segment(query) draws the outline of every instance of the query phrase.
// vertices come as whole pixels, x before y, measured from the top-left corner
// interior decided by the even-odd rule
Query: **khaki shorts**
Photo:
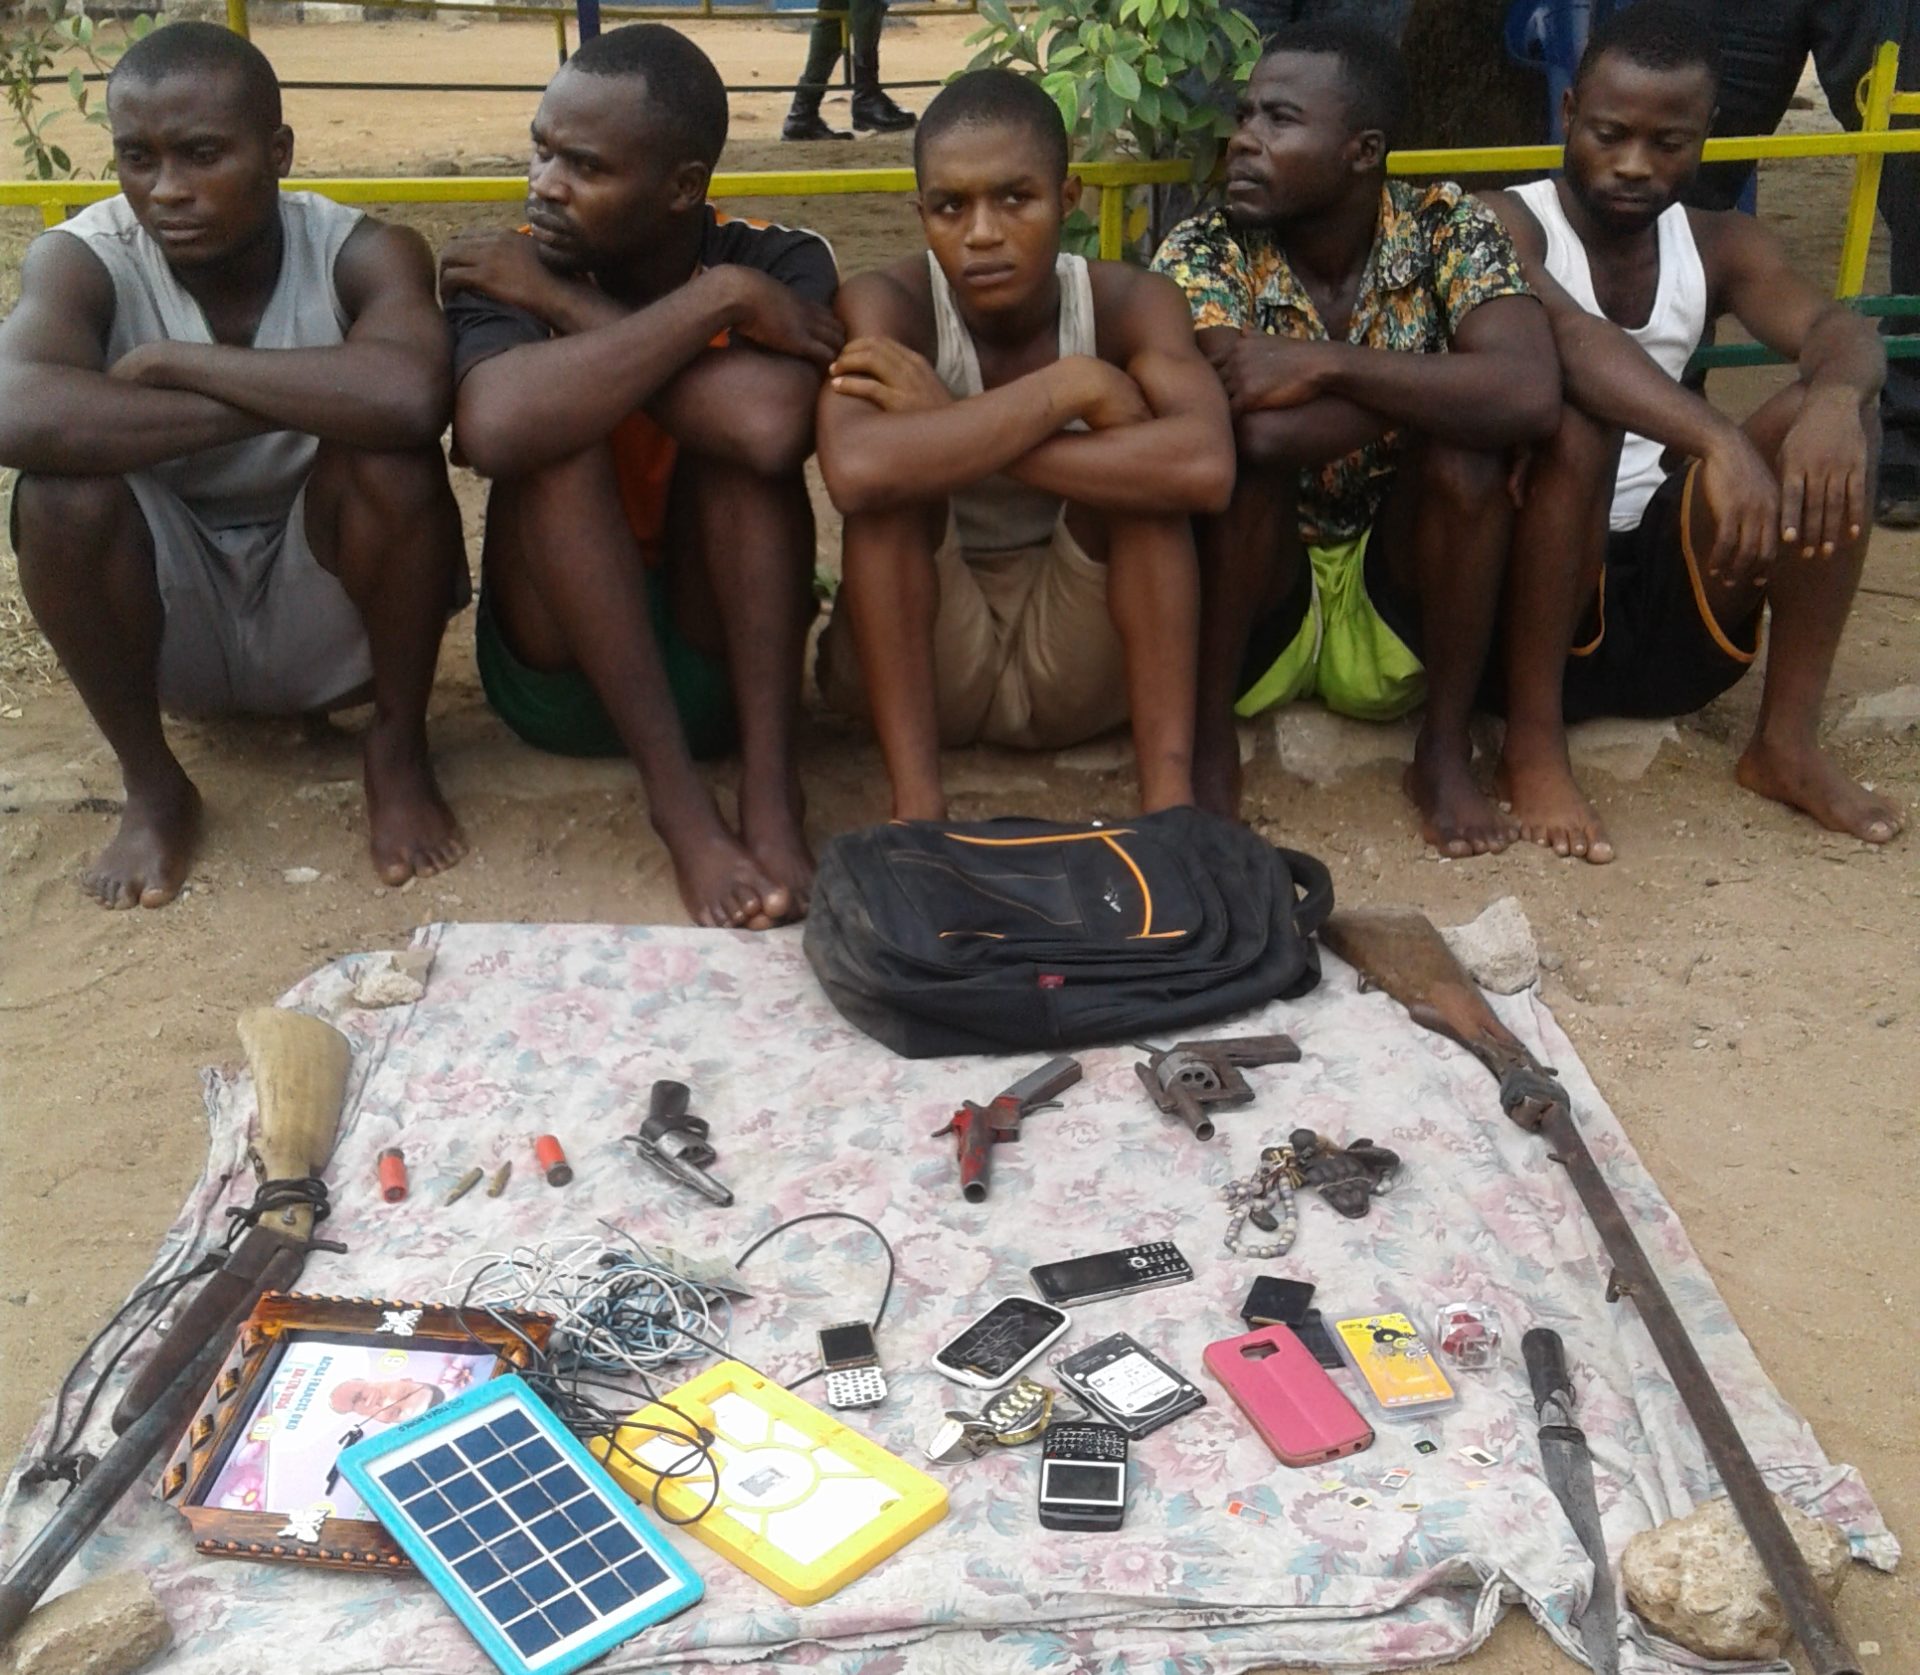
[[[1046,545],[994,554],[964,554],[952,519],[934,560],[939,589],[933,653],[940,740],[945,747],[982,743],[1047,750],[1079,743],[1125,722],[1128,712],[1123,649],[1108,612],[1106,567],[1086,555],[1061,519]],[[823,637],[818,670],[823,699],[843,714],[869,716],[853,636],[842,611],[834,612]]]

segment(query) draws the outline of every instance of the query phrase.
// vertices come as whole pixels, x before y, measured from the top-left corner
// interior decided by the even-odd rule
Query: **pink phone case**
[[[1374,1442],[1373,1429],[1289,1328],[1275,1325],[1208,1345],[1202,1356],[1207,1369],[1225,1388],[1282,1464],[1302,1467],[1364,1450]]]

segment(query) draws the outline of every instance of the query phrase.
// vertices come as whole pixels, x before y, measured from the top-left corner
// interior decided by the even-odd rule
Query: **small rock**
[[[1603,718],[1570,726],[1567,730],[1567,746],[1571,763],[1578,772],[1598,771],[1620,780],[1631,781],[1643,778],[1664,744],[1679,741],[1678,727],[1671,720],[1648,720],[1629,718]]]
[[[321,876],[319,870],[309,866],[296,866],[284,870],[282,876],[284,882],[290,885],[304,885],[317,882]]]
[[[1902,685],[1858,700],[1836,727],[1836,732],[1843,734],[1882,733],[1895,736],[1920,727],[1920,683]]]
[[[1102,773],[1121,771],[1134,765],[1135,755],[1131,739],[1125,732],[1117,732],[1057,753],[1054,758],[1055,767],[1071,771]]]
[[[1789,1621],[1729,1500],[1719,1497],[1686,1515],[1631,1537],[1621,1557],[1623,1596],[1652,1630],[1701,1657],[1720,1660],[1762,1660],[1782,1657],[1790,1639]],[[1851,1558],[1848,1541],[1836,1528],[1781,1500],[1778,1505],[1820,1588],[1830,1602],[1838,1593]]]
[[[1271,729],[1280,767],[1288,774],[1313,785],[1325,785],[1376,762],[1411,762],[1417,723],[1409,719],[1388,723],[1364,722],[1332,713],[1315,703],[1290,704],[1272,719]]]
[[[370,956],[358,975],[352,993],[356,1005],[374,1009],[417,1002],[422,998],[434,955],[431,949],[410,949],[402,951],[381,951]]]
[[[1518,900],[1510,895],[1497,899],[1469,924],[1442,930],[1441,934],[1455,956],[1481,986],[1501,994],[1514,994],[1534,983],[1539,963],[1539,954],[1531,926]]]
[[[130,1675],[172,1645],[172,1628],[145,1575],[122,1571],[71,1590],[35,1610],[17,1632],[10,1647],[9,1675]]]
[[[442,157],[426,159],[420,171],[425,175],[444,177],[459,176],[462,172],[460,163],[457,159]]]

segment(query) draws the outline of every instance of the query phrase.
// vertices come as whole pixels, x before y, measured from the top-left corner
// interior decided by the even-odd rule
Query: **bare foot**
[[[1577,784],[1563,745],[1532,748],[1515,741],[1511,729],[1495,778],[1498,793],[1509,809],[1521,838],[1551,849],[1560,857],[1579,857],[1593,864],[1606,864],[1615,857],[1615,849],[1597,812]]]
[[[695,924],[710,928],[768,929],[791,915],[792,897],[788,887],[775,881],[735,835],[730,832],[710,804],[681,822],[655,820],[655,826],[667,848],[685,908]]]
[[[82,876],[81,887],[103,906],[114,909],[157,908],[174,900],[185,881],[200,830],[201,800],[190,780],[176,771],[155,788],[128,789],[118,832]]]
[[[1420,813],[1422,838],[1442,854],[1456,859],[1503,851],[1518,834],[1517,824],[1477,787],[1464,760],[1450,753],[1427,749],[1422,743],[1403,776],[1403,789]]]
[[[1744,788],[1808,813],[1828,829],[1849,834],[1869,843],[1887,843],[1902,829],[1902,819],[1892,804],[1856,783],[1818,746],[1810,743],[1797,748],[1771,746],[1756,735],[1736,764],[1736,778]]]
[[[370,848],[374,869],[385,884],[397,887],[413,877],[431,877],[452,867],[467,851],[466,839],[437,787],[419,729],[405,729],[376,721],[364,745],[364,778],[368,807]]]
[[[740,794],[740,814],[743,842],[770,880],[788,891],[789,907],[784,917],[792,921],[806,916],[816,863],[804,835],[805,803],[797,772],[791,773],[784,791],[743,783]],[[765,924],[749,921],[748,929],[764,929],[777,922],[769,916]]]

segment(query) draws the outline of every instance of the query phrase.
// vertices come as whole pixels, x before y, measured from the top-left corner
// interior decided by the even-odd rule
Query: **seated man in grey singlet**
[[[871,716],[889,773],[895,818],[945,818],[938,747],[977,741],[1047,749],[1078,742],[1131,718],[1143,810],[1191,803],[1198,585],[1189,515],[1223,507],[1235,474],[1226,400],[1196,345],[1181,294],[1159,275],[1060,253],[1061,222],[1079,199],[1058,107],[1037,85],[1002,69],[963,74],[930,103],[916,133],[917,202],[930,250],[843,285],[836,305],[850,340],[832,368],[820,402],[819,453],[827,489],[845,517],[843,585],[820,652],[820,684],[829,704]]]
[[[1490,196],[1549,312],[1565,373],[1565,407],[1556,436],[1533,455],[1509,570],[1504,678],[1508,724],[1499,781],[1523,834],[1563,855],[1610,861],[1614,844],[1571,773],[1563,722],[1599,715],[1672,716],[1696,710],[1741,679],[1759,652],[1763,611],[1773,622],[1757,722],[1735,769],[1740,784],[1869,843],[1889,842],[1902,824],[1893,803],[1855,782],[1819,744],[1822,701],[1867,552],[1880,447],[1877,403],[1886,361],[1872,327],[1793,270],[1781,240],[1750,215],[1684,208],[1715,110],[1717,44],[1683,6],[1643,0],[1596,30],[1565,104],[1566,162],[1561,177]],[[1707,324],[1726,314],[1798,370],[1740,426],[1679,382]]]
[[[161,28],[125,52],[109,83],[108,104],[121,192],[37,239],[23,262],[20,303],[0,329],[0,462],[18,469],[10,526],[26,600],[118,759],[127,795],[119,830],[85,875],[86,889],[108,907],[160,906],[178,894],[194,856],[201,797],[166,741],[160,713],[297,715],[372,697],[364,760],[373,865],[390,886],[453,865],[464,842],[430,772],[424,718],[445,619],[467,588],[461,527],[438,440],[450,413],[450,367],[430,252],[421,237],[310,194],[281,194],[293,151],[273,70],[259,50],[225,29],[185,21]]]

